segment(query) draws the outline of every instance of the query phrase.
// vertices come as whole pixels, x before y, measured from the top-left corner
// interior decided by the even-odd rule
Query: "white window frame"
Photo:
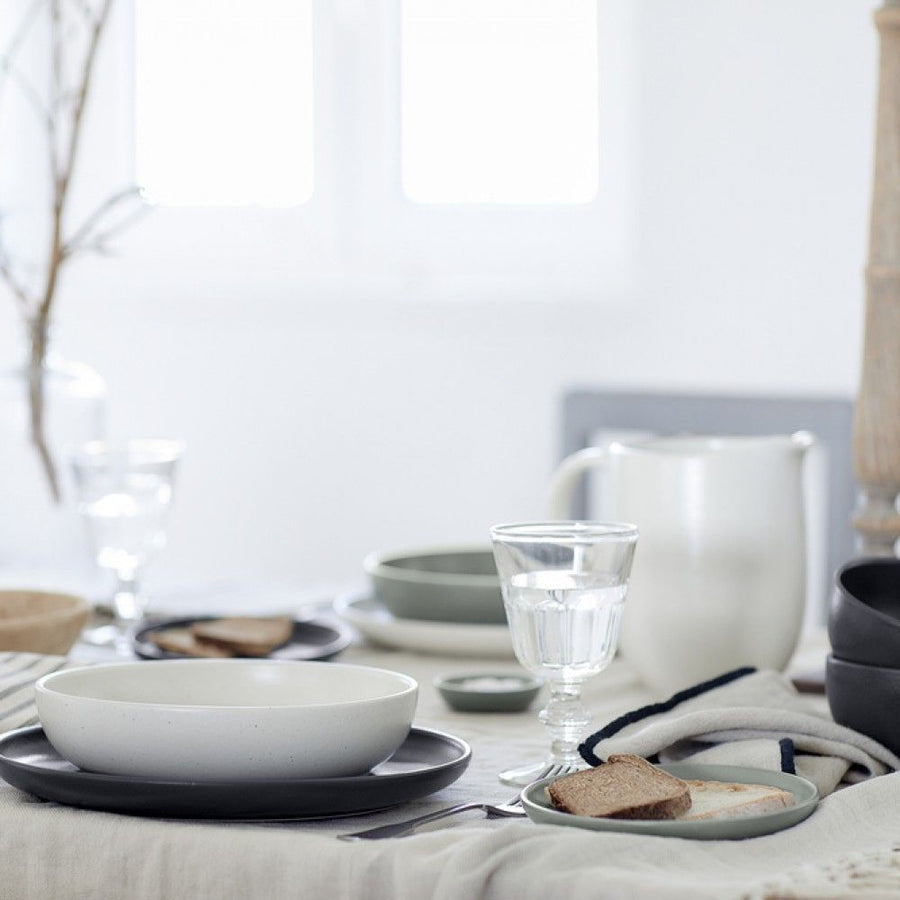
[[[371,301],[622,301],[635,295],[635,140],[630,112],[634,109],[631,44],[635,30],[633,0],[598,0],[601,159],[598,196],[589,203],[568,205],[444,205],[415,203],[403,196],[400,166],[400,52],[401,0],[313,0],[315,147],[313,196],[306,205],[283,208],[157,208],[119,241],[133,276],[132,289],[164,303],[175,277],[189,280],[195,297],[255,304],[348,300]],[[118,183],[133,181],[133,0],[119,0],[93,100],[93,152],[117,157],[103,172],[118,174]]]

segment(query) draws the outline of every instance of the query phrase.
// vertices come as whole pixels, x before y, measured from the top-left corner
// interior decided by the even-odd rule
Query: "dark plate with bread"
[[[561,825],[599,831],[619,831],[649,835],[714,840],[747,838],[771,833],[793,826],[812,814],[819,799],[814,784],[794,774],[744,767],[683,763],[653,766],[636,756],[612,756],[604,765],[559,778],[536,782],[523,792],[523,802],[527,815],[536,823]]]
[[[335,656],[348,646],[352,639],[352,633],[339,621],[310,618],[296,620],[286,617],[201,616],[148,621],[134,634],[133,647],[136,656],[145,659],[256,657],[293,660],[326,660]]]

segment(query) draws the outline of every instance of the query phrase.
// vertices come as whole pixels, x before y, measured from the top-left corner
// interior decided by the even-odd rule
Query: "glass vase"
[[[105,438],[107,393],[104,381],[90,366],[65,360],[52,351],[47,357],[41,373],[42,395],[43,457],[34,439],[29,369],[24,359],[20,364],[0,372],[0,577],[4,582],[39,583],[53,586],[89,578],[90,566],[79,516],[73,502],[73,492],[67,457],[72,450],[89,441]],[[59,489],[55,491],[50,471]]]

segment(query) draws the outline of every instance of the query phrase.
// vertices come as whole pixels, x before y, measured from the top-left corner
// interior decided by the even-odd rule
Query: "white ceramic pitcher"
[[[664,695],[743,665],[782,670],[790,659],[800,633],[805,605],[806,557],[802,470],[803,457],[815,440],[807,431],[788,436],[698,436],[652,437],[583,450],[565,459],[551,481],[550,516],[568,518],[574,487],[585,470],[600,467],[603,517],[636,524],[642,533],[633,567],[620,644],[623,654],[648,684]]]

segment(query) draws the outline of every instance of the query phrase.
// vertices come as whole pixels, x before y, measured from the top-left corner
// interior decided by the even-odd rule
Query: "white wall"
[[[569,385],[853,396],[859,368],[875,81],[875,42],[867,0],[633,0],[639,7],[637,82],[639,298],[629,304],[518,304],[508,296],[489,304],[359,303],[352,297],[326,303],[297,289],[293,300],[208,295],[197,272],[171,271],[167,296],[147,296],[127,254],[149,223],[130,233],[119,258],[87,261],[71,272],[61,298],[57,342],[68,356],[91,362],[109,381],[114,433],[182,436],[188,444],[172,526],[172,540],[159,572],[220,577],[256,573],[305,585],[358,579],[361,558],[368,550],[449,540],[485,539],[490,523],[542,515],[546,483],[559,453],[558,403]],[[12,318],[3,310],[0,349],[12,353]]]

